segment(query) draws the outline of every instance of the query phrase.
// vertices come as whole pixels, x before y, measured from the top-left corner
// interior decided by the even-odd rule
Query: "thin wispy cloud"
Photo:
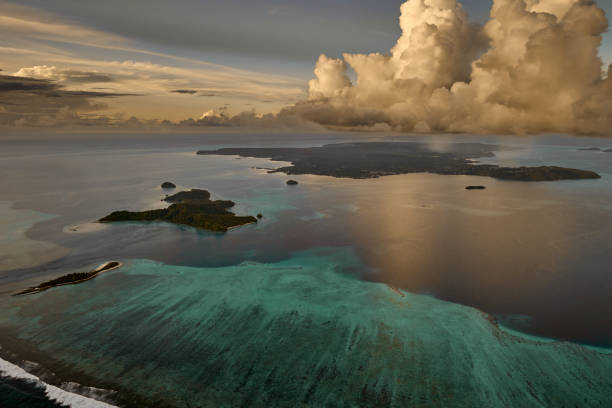
[[[303,82],[290,76],[273,75],[230,67],[197,59],[149,50],[124,37],[83,26],[35,9],[2,2],[0,6],[0,58],[3,62],[3,67],[16,76],[52,80],[69,90],[91,91],[102,82],[109,91],[119,94],[137,94],[146,95],[145,101],[139,105],[164,103],[158,99],[170,95],[180,95],[174,90],[191,89],[196,91],[181,93],[186,96],[215,95],[220,97],[254,99],[264,96],[281,104],[287,104],[304,94]],[[169,117],[176,117],[185,110],[185,101],[176,106],[170,101],[167,111]],[[202,103],[204,99],[198,98],[192,102],[194,106]],[[116,59],[127,54],[130,59]],[[114,104],[110,104],[110,111],[114,110]],[[95,50],[106,50],[103,54]],[[206,109],[205,104],[198,109]]]
[[[135,47],[130,39],[110,33],[93,29],[76,24],[61,21],[58,17],[29,8],[0,2],[0,32],[3,36],[5,45],[9,43],[8,38],[13,40],[11,50],[17,50],[16,43],[26,43],[31,47],[25,47],[24,51],[36,51],[38,47],[43,49],[49,45],[45,42],[52,41],[75,45],[106,49],[162,58],[193,65],[207,68],[211,71],[221,71],[217,74],[229,77],[237,76],[265,82],[293,82],[297,79],[289,75],[281,76],[246,70],[202,60]],[[63,49],[63,53],[70,55],[74,54],[68,49]],[[62,49],[56,46],[50,49],[54,52]],[[32,40],[39,40],[34,44]]]
[[[198,126],[323,126],[335,129],[389,129],[412,132],[530,133],[550,132],[605,133],[612,129],[612,80],[606,58],[600,47],[609,21],[594,0],[544,0],[525,2],[514,0],[494,0],[489,20],[483,25],[473,24],[458,0],[407,0],[402,4],[399,24],[401,35],[387,52],[321,54],[314,66],[314,79],[291,77],[291,70],[276,69],[283,74],[262,73],[257,69],[238,68],[197,58],[194,53],[177,53],[120,35],[94,28],[36,9],[0,1],[0,59],[6,72],[18,77],[50,81],[64,92],[90,92],[87,103],[66,106],[75,116],[91,114],[91,106],[103,107],[102,116],[133,115],[159,123]],[[277,18],[294,11],[285,5],[276,4],[259,11]],[[108,103],[96,104],[100,86],[117,97]],[[248,104],[255,108],[244,113],[235,109]],[[372,27],[363,27],[363,32],[371,36]],[[311,16],[314,20],[330,22],[321,16]],[[347,21],[337,23],[342,30]]]

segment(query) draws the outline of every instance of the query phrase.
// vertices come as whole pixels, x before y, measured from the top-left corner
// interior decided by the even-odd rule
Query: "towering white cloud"
[[[347,87],[351,85],[350,81],[346,73],[346,65],[342,60],[329,58],[325,55],[321,55],[318,60],[314,70],[314,72],[317,78],[309,81],[309,99],[314,100],[338,96]]]
[[[398,130],[473,132],[530,133],[551,131],[589,133],[612,133],[612,76],[604,75],[598,49],[607,26],[606,16],[593,0],[494,0],[490,21],[481,30],[470,25],[463,9],[456,0],[408,0],[401,7],[400,23],[403,33],[389,54],[343,54],[343,60],[320,56],[315,69],[316,79],[309,82],[309,100],[293,108],[308,119],[329,126],[369,126],[384,123]],[[347,65],[354,70],[357,80],[352,84],[346,75]]]

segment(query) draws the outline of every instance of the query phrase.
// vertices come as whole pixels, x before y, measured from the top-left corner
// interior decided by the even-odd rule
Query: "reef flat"
[[[572,343],[535,341],[511,335],[494,326],[485,314],[475,309],[357,279],[345,270],[362,265],[352,249],[323,248],[297,253],[283,261],[267,263],[246,262],[230,266],[204,268],[167,265],[145,260],[131,260],[119,272],[102,276],[91,285],[46,292],[35,298],[18,298],[19,304],[13,304],[14,317],[0,316],[0,338],[11,335],[24,342],[24,353],[37,350],[55,359],[56,374],[78,382],[117,391],[117,406],[189,407],[204,406],[291,407],[299,406],[404,407],[610,407],[612,403],[612,357]],[[22,356],[37,362],[36,356]]]
[[[207,190],[193,189],[188,191],[181,191],[162,200],[173,204],[166,208],[138,212],[124,211],[116,211],[98,220],[102,223],[125,221],[161,221],[195,227],[217,232],[225,232],[232,228],[239,226],[258,222],[254,216],[238,216],[227,210],[236,204],[229,200],[210,200],[210,194]]]
[[[493,157],[495,151],[507,149],[501,146],[477,143],[457,143],[445,145],[443,149],[436,149],[425,143],[409,142],[367,142],[363,143],[346,143],[330,144],[319,147],[299,148],[224,148],[216,150],[201,150],[196,153],[202,155],[235,155],[244,157],[267,158],[277,161],[291,161],[292,165],[269,171],[289,174],[309,174],[361,179],[378,177],[388,175],[424,172],[446,175],[464,175],[485,176],[505,180],[530,181],[546,181],[580,179],[598,179],[600,175],[592,171],[552,166],[522,167],[501,167],[496,165],[474,164],[472,160],[482,157]]]

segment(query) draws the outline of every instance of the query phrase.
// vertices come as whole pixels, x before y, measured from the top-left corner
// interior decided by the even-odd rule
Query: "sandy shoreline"
[[[61,286],[78,284],[84,282],[91,280],[103,273],[117,269],[124,265],[120,262],[116,261],[109,261],[101,265],[92,272],[96,272],[87,278],[76,281],[57,284],[41,287],[31,287],[17,293],[13,294],[13,296],[18,296],[39,293],[48,289]],[[118,263],[115,266],[105,269],[105,267],[114,262]]]
[[[252,221],[254,222],[250,222],[243,224],[230,227],[228,227],[226,231],[228,231],[240,228],[247,225],[255,224],[258,222],[256,221]]]

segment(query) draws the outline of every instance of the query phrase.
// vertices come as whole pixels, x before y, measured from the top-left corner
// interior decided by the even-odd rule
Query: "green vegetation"
[[[72,283],[85,280],[90,278],[106,270],[114,268],[119,266],[119,262],[114,261],[108,263],[102,268],[94,270],[95,271],[77,273],[73,273],[62,276],[56,279],[39,284],[36,288],[41,288],[55,286],[68,283]]]
[[[164,201],[174,203],[167,208],[138,212],[116,211],[98,221],[102,223],[124,221],[161,221],[190,226],[217,232],[225,232],[234,227],[257,222],[257,218],[250,216],[238,216],[227,210],[235,205],[233,201],[225,200],[210,201],[210,193],[205,190],[194,189],[190,191],[183,191],[165,198]]]
[[[294,148],[227,148],[211,151],[197,151],[198,155],[238,155],[244,157],[266,158],[277,161],[291,162],[292,165],[269,170],[270,173],[280,172],[290,175],[311,174],[362,179],[379,177],[388,175],[424,172],[446,175],[464,175],[485,176],[504,180],[527,181],[544,181],[590,179],[601,178],[598,174],[592,171],[552,166],[526,167],[505,167],[483,164],[475,165],[473,160],[485,157],[494,157],[496,151],[511,149],[500,146],[476,143],[456,143],[444,145],[444,149],[436,150],[426,143],[408,142],[368,142],[364,143],[347,143],[331,144],[320,147]],[[298,184],[290,179],[287,184]]]
[[[602,177],[596,173],[588,170],[575,169],[553,166],[521,167],[514,168],[506,167],[501,167],[490,165],[480,165],[467,167],[462,174],[483,176],[487,176],[503,180],[530,181],[547,181],[564,180],[595,179]]]
[[[39,284],[38,287],[46,287],[55,286],[63,284],[86,280],[97,274],[99,272],[91,271],[92,272],[87,272],[73,273],[62,276],[59,278]]]
[[[44,282],[34,287],[30,287],[14,295],[20,295],[40,292],[53,287],[62,285],[79,283],[93,278],[103,272],[120,266],[120,263],[116,261],[106,263],[103,267],[87,272],[80,272],[68,274],[52,280]]]
[[[167,182],[162,183],[161,186],[162,188],[167,189],[171,189],[176,188],[176,185],[174,183],[166,181]]]
[[[163,201],[174,203],[185,202],[210,202],[210,194],[207,190],[197,189],[192,189],[188,191],[182,191],[170,196],[166,197]],[[230,201],[226,202],[231,203],[230,207],[234,205],[234,203]],[[220,200],[215,202],[221,202]]]
[[[285,183],[288,185],[297,185],[298,183],[297,181],[293,180],[289,180]]]

